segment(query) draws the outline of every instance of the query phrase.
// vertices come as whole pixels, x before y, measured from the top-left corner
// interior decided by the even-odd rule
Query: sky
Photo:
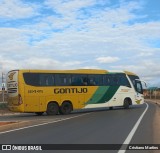
[[[148,86],[160,86],[160,0],[0,0],[0,73],[5,73],[6,75],[8,71],[15,69],[79,69],[84,68],[114,70],[127,70],[135,73],[148,83]]]

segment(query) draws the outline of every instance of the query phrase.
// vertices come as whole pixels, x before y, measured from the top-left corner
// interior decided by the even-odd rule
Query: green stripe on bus
[[[106,93],[109,88],[109,86],[104,86],[106,87],[102,86],[98,88],[94,94],[86,104],[95,104],[100,101],[101,101],[102,98],[105,93],[106,95]]]
[[[114,95],[118,89],[120,87],[118,86],[102,86],[98,88],[95,93],[91,98],[86,104],[96,104],[108,102]]]
[[[104,103],[110,101],[108,100],[112,100],[111,99],[115,94],[117,91],[119,87],[120,86],[110,86],[106,92],[106,93],[102,95],[101,99],[98,101],[96,102],[99,103]]]

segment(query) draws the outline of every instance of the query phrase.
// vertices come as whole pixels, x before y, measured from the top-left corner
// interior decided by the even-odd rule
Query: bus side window
[[[40,74],[40,86],[53,86],[54,84],[54,75],[52,74]]]
[[[91,77],[89,84],[91,86],[96,86],[96,82],[93,77],[92,79]]]
[[[112,76],[108,74],[104,76],[104,85],[107,86],[111,86],[112,84]]]
[[[70,79],[70,75],[68,74],[55,74],[55,85],[58,86],[69,86],[71,83]]]
[[[96,74],[98,75],[88,75],[88,85],[91,86],[102,86],[103,84],[103,75],[102,75]]]
[[[23,73],[24,80],[27,85],[36,86],[40,86],[40,75],[37,73]]]
[[[83,82],[82,78],[78,75],[72,75],[71,80],[71,85],[76,86],[80,86],[84,83]]]
[[[54,76],[51,74],[49,74],[48,79],[47,77],[46,84],[49,86],[53,86],[55,81],[54,80]]]
[[[135,89],[136,87],[136,79],[140,79],[138,78],[140,77],[136,76],[129,75],[129,77]]]
[[[46,78],[47,80],[46,75],[42,74],[41,75],[40,73],[40,78],[39,82],[40,86],[46,86]]]
[[[72,81],[71,85],[76,86],[84,86],[88,85],[88,80],[87,75],[83,75],[75,74],[76,75],[72,75],[72,77],[71,81]]]
[[[131,86],[125,74],[121,74],[120,77],[120,84],[123,86],[130,87],[131,89]]]
[[[119,79],[117,75],[114,75],[112,79],[113,86],[114,85],[116,85],[114,86],[119,85]]]
[[[120,85],[120,82],[118,74],[107,74],[105,78],[105,83],[104,84],[108,86],[115,86]]]
[[[82,81],[83,79],[83,85],[85,86],[89,85],[89,79],[87,77],[83,77]]]

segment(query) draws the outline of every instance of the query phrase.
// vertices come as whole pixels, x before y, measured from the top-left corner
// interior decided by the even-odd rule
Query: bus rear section
[[[8,107],[10,111],[17,112],[21,112],[25,111],[22,109],[24,108],[23,105],[22,98],[19,92],[19,72],[18,70],[14,70],[9,72],[8,73],[7,78],[7,82],[8,98]]]

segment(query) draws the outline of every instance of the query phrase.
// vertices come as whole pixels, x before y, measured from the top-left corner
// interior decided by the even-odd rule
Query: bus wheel
[[[109,107],[109,110],[113,110],[113,107]]]
[[[126,109],[128,109],[130,104],[130,99],[126,98],[124,101],[123,107]]]
[[[35,112],[35,114],[39,116],[43,115],[44,112]]]
[[[60,114],[66,114],[64,115],[69,114],[70,114],[73,109],[73,107],[71,103],[69,102],[63,102],[63,103],[60,108]]]
[[[51,102],[50,102],[47,107],[47,112],[46,110],[47,115],[54,115],[58,114],[59,110],[59,107],[57,103]]]

